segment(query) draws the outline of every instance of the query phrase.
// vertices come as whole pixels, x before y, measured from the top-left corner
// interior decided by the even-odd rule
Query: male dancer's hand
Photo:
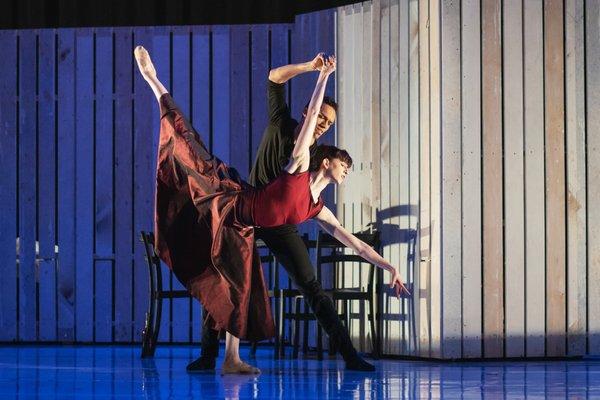
[[[316,55],[314,59],[310,61],[310,66],[311,70],[316,71],[320,71],[325,63],[326,57],[325,53],[321,52]]]

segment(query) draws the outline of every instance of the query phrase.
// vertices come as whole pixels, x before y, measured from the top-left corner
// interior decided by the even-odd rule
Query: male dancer
[[[309,304],[319,323],[328,334],[330,340],[343,356],[348,370],[375,371],[374,367],[358,355],[352,343],[347,329],[342,325],[331,299],[326,295],[317,279],[305,245],[295,225],[285,225],[274,228],[255,228],[256,237],[262,239],[282,264]],[[268,85],[268,111],[269,123],[264,132],[254,165],[248,181],[256,187],[262,187],[277,177],[288,162],[294,147],[294,141],[304,122],[305,111],[299,123],[292,117],[285,99],[285,83],[299,74],[319,70],[325,62],[325,55],[320,53],[312,60],[304,63],[281,66],[270,71]],[[188,365],[188,371],[214,370],[219,345],[218,332],[204,326],[202,338],[202,356]],[[336,120],[337,105],[333,99],[324,97],[314,134],[312,147],[316,145],[316,140],[325,133]]]

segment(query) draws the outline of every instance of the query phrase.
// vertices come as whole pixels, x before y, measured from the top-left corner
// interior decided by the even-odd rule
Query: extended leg
[[[134,51],[134,55],[140,72],[151,88],[154,93],[157,100],[158,101],[162,95],[168,92],[162,83],[158,80],[156,71],[150,57],[148,52],[145,48],[141,46],[137,46]]]
[[[338,316],[332,301],[325,293],[316,277],[306,248],[295,226],[287,225],[281,227],[266,229],[256,229],[256,236],[264,241],[282,264],[291,278],[301,291],[320,324],[334,343],[346,362],[346,368],[351,370],[374,371],[374,367],[359,356],[353,345],[347,329],[342,324]]]

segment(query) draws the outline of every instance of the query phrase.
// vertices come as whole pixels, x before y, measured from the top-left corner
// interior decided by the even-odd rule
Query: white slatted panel
[[[430,59],[430,178],[431,223],[430,227],[431,243],[430,295],[431,357],[441,357],[441,316],[442,310],[441,297],[442,293],[441,280],[441,226],[442,222],[441,201],[441,95],[441,62],[440,55],[441,49],[440,34],[440,4],[436,1],[430,1],[429,10],[430,40],[429,39]]]
[[[567,235],[568,245],[567,274],[568,278],[567,285],[568,346],[566,351],[570,355],[584,355],[586,351],[586,250],[587,246],[586,237],[586,213],[587,209],[585,189],[586,185],[585,156],[585,87],[584,26],[583,22],[584,14],[584,6],[581,1],[567,0],[565,17],[566,33],[566,103],[567,167],[567,224],[568,228]]]
[[[429,0],[419,0],[419,123],[420,147],[419,151],[420,197],[420,208],[419,213],[420,223],[419,240],[420,258],[418,262],[418,290],[414,294],[418,300],[418,318],[417,322],[419,341],[419,348],[418,355],[425,357],[430,357],[430,298],[431,294],[430,285],[431,251],[431,227],[430,178],[430,107],[429,96],[430,92],[429,75]]]
[[[600,207],[596,206],[600,203],[600,114],[600,63],[600,3],[596,1],[588,1],[586,5],[585,13],[586,19],[586,69],[587,119],[586,123],[587,131],[587,192],[588,204],[595,206],[588,208],[588,258],[588,354],[600,354],[600,321],[597,317],[600,313],[600,245]]]
[[[462,198],[463,216],[462,239],[463,253],[462,257],[463,295],[462,307],[463,319],[463,358],[481,357],[481,333],[482,329],[481,312],[482,307],[481,289],[482,247],[481,231],[482,227],[481,212],[481,117],[480,24],[480,7],[479,0],[464,0],[462,7],[462,42],[461,46],[462,60],[462,143]]]
[[[545,207],[544,190],[544,129],[543,74],[543,0],[531,0],[523,3],[525,24],[524,25],[524,119],[525,133],[524,141],[525,151],[525,230],[526,275],[525,279],[526,307],[526,356],[543,356],[545,351],[544,337],[545,333],[545,289],[541,283],[545,281],[545,249],[544,240],[545,224],[544,211]]]
[[[442,318],[442,358],[460,358],[462,354],[462,321],[461,302],[462,298],[461,265],[461,217],[462,213],[461,202],[461,114],[461,49],[460,45],[461,29],[460,18],[461,14],[460,3],[450,0],[446,0],[441,3],[441,148],[441,171],[442,199],[441,216],[442,220],[441,233]]]
[[[420,257],[416,234],[419,224],[419,187],[420,183],[419,164],[420,139],[419,122],[419,100],[419,83],[420,79],[419,72],[419,4],[417,0],[409,0],[408,5],[408,27],[407,32],[409,73],[408,77],[409,139],[407,155],[409,196],[405,214],[409,216],[408,233],[402,235],[404,242],[408,244],[406,261],[407,265],[407,273],[402,278],[414,284]],[[413,291],[410,301],[404,300],[404,312],[409,318],[405,323],[409,331],[405,338],[407,342],[407,355],[416,355],[416,338],[417,310],[413,303],[419,298]],[[398,96],[402,96],[399,91]]]
[[[504,81],[504,97],[511,101],[504,101],[504,153],[505,249],[505,353],[507,357],[523,357],[525,350],[525,343],[524,339],[525,325],[524,279],[525,273],[524,233],[524,179],[523,156],[523,67],[522,26],[522,2],[518,0],[506,0],[503,4],[503,40],[504,76],[509,78]]]
[[[378,206],[379,212],[386,212],[391,208],[390,197],[390,191],[395,191],[396,187],[391,184],[392,166],[390,162],[390,137],[394,135],[398,136],[397,127],[397,103],[392,112],[391,87],[398,87],[398,74],[391,65],[390,35],[392,32],[390,28],[390,0],[381,0],[380,31],[381,60],[380,65],[380,132],[380,151],[381,183],[380,201]],[[387,340],[382,343],[384,351],[398,353],[398,346],[402,340],[402,334],[398,325],[385,321],[383,327]],[[378,219],[378,223],[387,235],[384,242],[383,255],[387,260],[391,260],[391,250],[393,246],[390,233],[386,228],[390,222],[388,219]],[[389,299],[384,295],[384,313],[389,312]],[[392,124],[396,127],[396,131],[391,133],[389,128]],[[398,178],[397,171],[394,175]]]
[[[392,26],[398,25],[398,36],[395,31],[390,40],[398,42],[398,48],[392,47],[396,53],[392,58],[392,68],[397,68],[399,77],[398,90],[392,92],[393,99],[392,104],[397,104],[398,110],[396,115],[392,112],[393,119],[397,119],[398,133],[396,137],[389,140],[394,144],[391,155],[393,172],[392,175],[392,186],[391,211],[395,207],[399,207],[398,211],[392,213],[396,216],[392,221],[394,229],[399,229],[400,235],[395,235],[393,239],[394,244],[391,256],[395,266],[399,269],[405,282],[408,276],[407,258],[408,254],[408,244],[404,235],[409,230],[410,219],[409,210],[410,200],[410,173],[409,166],[410,160],[409,156],[410,152],[410,92],[409,65],[410,60],[409,49],[410,42],[409,27],[409,1],[402,1],[392,14]],[[401,354],[406,354],[410,335],[408,319],[397,325],[401,331],[402,337],[402,342],[399,350]],[[393,297],[389,299],[392,305],[390,312],[394,314],[407,312],[405,303]]]

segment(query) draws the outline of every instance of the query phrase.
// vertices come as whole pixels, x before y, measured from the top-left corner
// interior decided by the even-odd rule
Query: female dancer
[[[373,264],[390,272],[392,276],[390,286],[395,287],[397,295],[402,291],[408,292],[403,284],[398,271],[370,247],[345,230],[329,209],[323,205],[320,193],[330,183],[341,184],[353,162],[348,153],[333,146],[323,146],[311,162],[309,149],[329,75],[336,70],[335,57],[328,58],[322,67],[289,163],[279,177],[261,189],[255,189],[243,182],[235,171],[210,153],[157,77],[156,71],[146,50],[139,45],[134,52],[140,72],[155,94],[161,110],[161,124],[157,168],[157,183],[155,209],[155,243],[158,255],[173,271],[194,297],[198,298],[208,312],[212,328],[226,330],[226,353],[221,373],[260,373],[258,369],[242,362],[239,356],[239,339],[260,340],[274,336],[274,327],[259,259],[254,246],[253,226],[273,227],[283,224],[296,224],[314,217],[325,230]]]

